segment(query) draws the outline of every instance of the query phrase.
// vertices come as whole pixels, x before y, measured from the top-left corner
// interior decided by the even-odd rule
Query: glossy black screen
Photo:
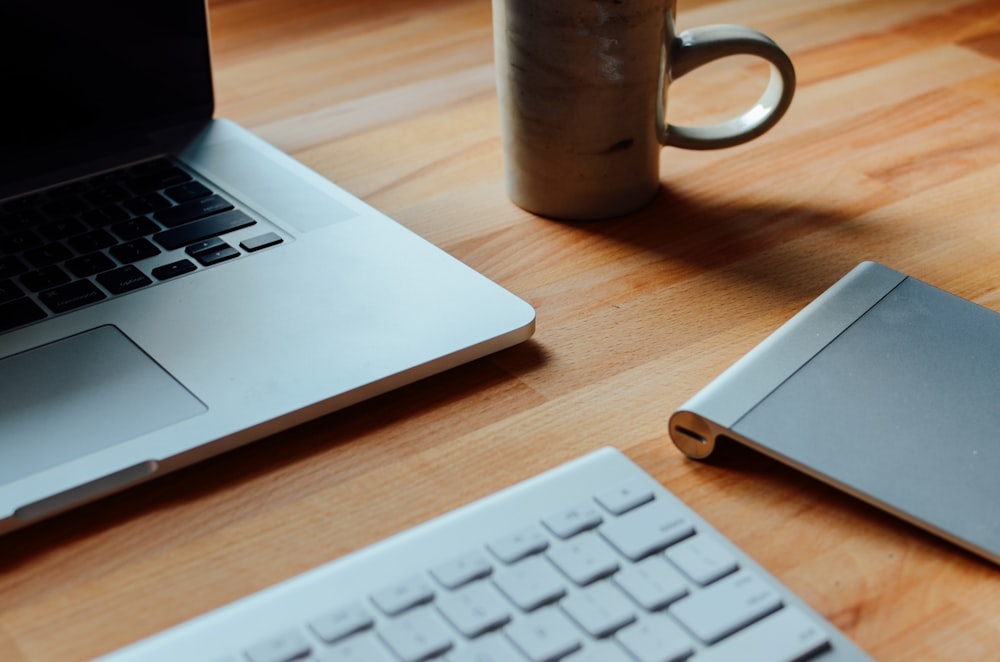
[[[92,148],[114,134],[145,130],[168,123],[211,116],[213,101],[204,0],[0,0],[0,173],[5,179],[20,176],[39,166],[40,154],[51,161],[53,147],[70,147],[69,154]]]

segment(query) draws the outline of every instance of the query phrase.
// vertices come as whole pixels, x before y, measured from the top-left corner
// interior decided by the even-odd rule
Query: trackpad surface
[[[112,326],[104,326],[0,360],[0,484],[5,484],[202,413],[208,408],[118,329]]]

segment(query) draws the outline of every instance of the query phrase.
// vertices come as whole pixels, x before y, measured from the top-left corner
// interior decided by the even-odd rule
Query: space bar
[[[178,227],[162,231],[153,236],[154,240],[166,249],[171,250],[255,224],[256,221],[241,211],[233,210],[202,219],[194,221]]]

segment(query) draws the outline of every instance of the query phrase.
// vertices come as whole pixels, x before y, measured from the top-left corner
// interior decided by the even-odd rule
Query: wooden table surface
[[[1000,572],[997,567],[759,455],[738,448],[712,464],[687,461],[668,440],[667,419],[675,408],[861,260],[873,259],[995,309],[1000,307],[1000,3],[991,0],[680,0],[680,28],[715,22],[744,23],[768,33],[790,53],[799,73],[799,89],[788,115],[771,133],[748,145],[716,152],[662,152],[663,193],[642,213],[611,221],[575,224],[540,219],[514,207],[504,196],[492,58],[490,4],[483,0],[212,0],[218,115],[235,119],[524,298],[537,308],[537,334],[526,343],[0,539],[0,661],[89,659],[299,573],[603,445],[617,445],[879,660],[995,659],[1000,652]],[[671,120],[689,121],[744,107],[762,88],[758,64],[738,58],[682,80],[671,91]]]

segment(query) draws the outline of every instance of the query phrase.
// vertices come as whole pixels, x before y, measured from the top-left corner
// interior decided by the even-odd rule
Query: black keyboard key
[[[53,200],[43,207],[43,211],[51,218],[60,218],[74,215],[83,212],[89,207],[82,199],[75,197],[66,197]]]
[[[80,278],[91,276],[114,268],[118,265],[106,255],[100,252],[94,252],[67,261],[64,265],[72,274]]]
[[[122,201],[133,196],[122,187],[116,184],[111,184],[102,186],[83,195],[93,206],[98,207],[109,206]]]
[[[31,265],[37,268],[43,267],[61,262],[72,257],[71,251],[64,245],[58,242],[54,242],[28,251],[23,256]]]
[[[79,235],[68,240],[70,247],[78,254],[88,254],[95,251],[111,247],[119,243],[111,234],[104,230],[94,230],[89,232]]]
[[[172,203],[168,200],[158,193],[147,193],[147,194],[130,199],[122,203],[123,207],[135,215],[139,215],[150,214],[158,210],[170,207]]]
[[[44,218],[38,210],[28,209],[6,212],[0,216],[0,228],[9,232],[13,232],[36,227],[44,223]]]
[[[79,280],[39,293],[39,300],[55,313],[61,313],[108,298],[107,296],[88,280]]]
[[[30,230],[22,230],[5,235],[0,236],[0,252],[7,253],[15,253],[34,248],[43,244],[43,240],[38,235]]]
[[[209,239],[198,242],[189,246],[185,249],[188,254],[194,257],[204,266],[210,266],[239,256],[242,254],[219,237]]]
[[[174,227],[215,214],[233,209],[232,203],[218,195],[211,196],[191,201],[168,209],[164,209],[154,214],[154,218],[168,227]]]
[[[0,278],[9,278],[21,274],[28,270],[28,267],[18,258],[14,256],[7,256],[5,257],[0,257]]]
[[[40,229],[42,234],[50,240],[60,240],[83,232],[87,229],[82,223],[74,218],[64,218],[64,219],[45,224]]]
[[[98,209],[87,211],[80,215],[80,218],[92,228],[101,228],[114,223],[128,219],[130,215],[118,206],[106,206]]]
[[[44,268],[29,272],[20,277],[21,284],[33,292],[37,292],[70,282],[70,276],[57,266],[49,266]]]
[[[209,266],[241,256],[240,251],[228,245],[214,250],[200,252],[195,257],[202,265]]]
[[[22,298],[4,304],[0,304],[0,332],[9,330],[36,321],[43,319],[47,316],[43,309],[33,301],[27,298]]]
[[[138,289],[146,286],[152,284],[152,280],[137,268],[133,266],[129,265],[114,270],[100,274],[96,277],[99,283],[109,291],[114,294],[121,294]]]
[[[179,248],[238,229],[254,225],[256,221],[239,210],[234,210],[192,222],[182,226],[163,231],[153,236],[154,240],[168,250]]]
[[[189,273],[197,269],[196,265],[188,259],[183,259],[157,267],[152,270],[152,275],[159,280],[165,280]]]
[[[119,261],[125,264],[130,264],[140,260],[155,256],[161,252],[157,247],[147,240],[139,238],[113,247],[109,249],[110,254]]]
[[[185,250],[186,253],[192,256],[196,256],[200,253],[216,250],[228,246],[225,240],[218,237],[215,237],[197,242],[188,246]]]
[[[279,244],[283,242],[283,238],[274,232],[271,232],[244,240],[239,245],[248,252],[253,252]]]
[[[145,216],[140,216],[111,226],[110,230],[124,241],[128,241],[149,235],[161,229],[159,225]]]
[[[23,290],[15,283],[9,279],[2,279],[0,282],[0,302],[7,302],[24,296]]]
[[[141,194],[159,190],[187,182],[191,180],[191,176],[179,168],[172,166],[168,166],[164,168],[151,173],[147,175],[137,177],[127,182],[126,186],[135,193]]]
[[[163,192],[168,197],[178,203],[186,202],[200,198],[209,196],[213,193],[208,187],[201,183],[196,181],[192,181],[185,184],[169,188]]]

